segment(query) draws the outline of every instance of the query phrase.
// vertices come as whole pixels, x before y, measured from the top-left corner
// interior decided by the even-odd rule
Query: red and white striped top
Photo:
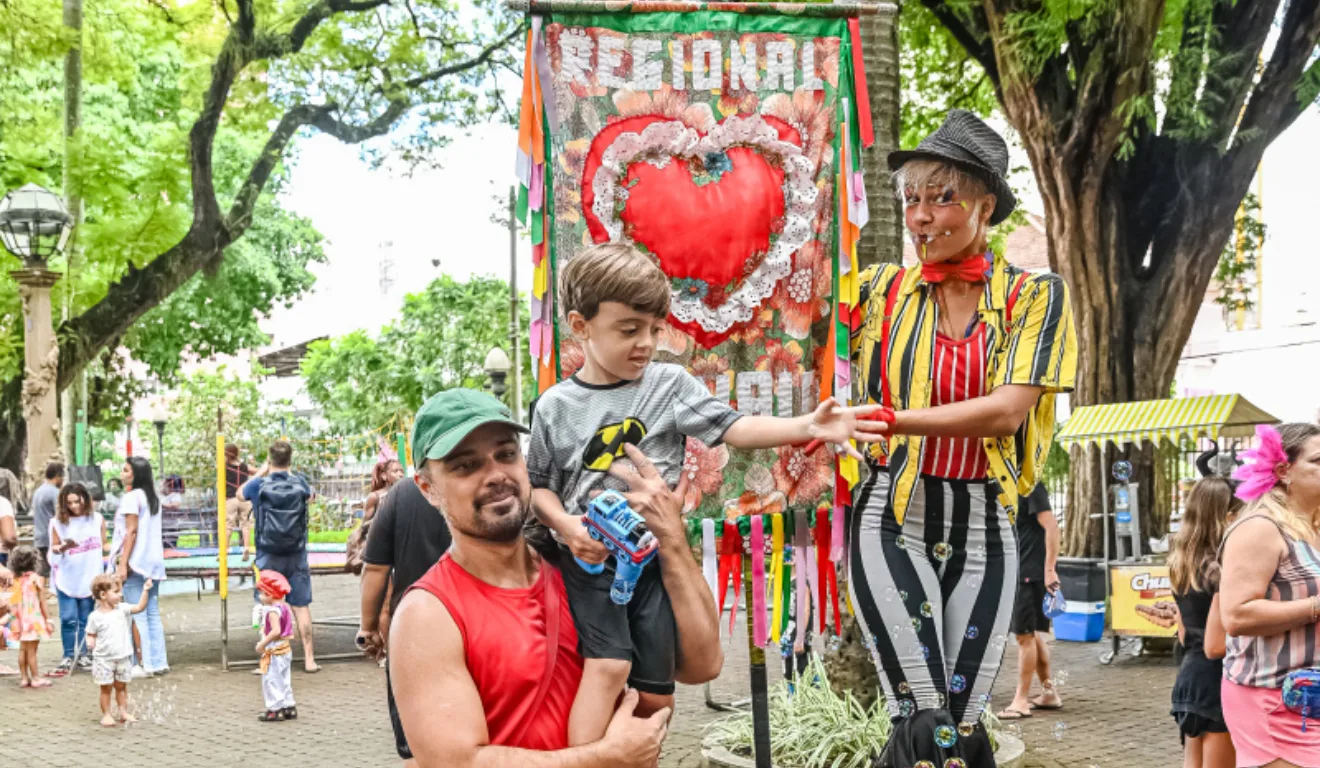
[[[937,333],[932,386],[931,407],[965,401],[985,394],[986,358],[985,325],[978,324],[976,330],[963,340],[955,340]],[[961,480],[981,480],[987,476],[989,468],[988,459],[979,438],[929,437],[924,442],[921,473],[946,479]]]

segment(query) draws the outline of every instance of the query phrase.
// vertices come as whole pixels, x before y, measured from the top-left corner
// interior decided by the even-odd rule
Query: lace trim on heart
[[[755,312],[773,292],[777,283],[793,271],[793,254],[810,240],[818,193],[813,165],[798,145],[780,140],[777,130],[758,115],[729,117],[704,136],[679,121],[654,122],[641,131],[620,133],[602,155],[601,163],[591,183],[594,191],[593,213],[606,229],[612,242],[624,241],[623,224],[615,212],[616,200],[625,200],[628,192],[619,185],[630,164],[639,160],[663,166],[673,157],[699,157],[735,146],[755,147],[763,154],[777,157],[784,171],[785,226],[764,260],[717,309],[676,291],[671,292],[671,312],[680,322],[695,322],[708,332],[720,333],[751,320]]]

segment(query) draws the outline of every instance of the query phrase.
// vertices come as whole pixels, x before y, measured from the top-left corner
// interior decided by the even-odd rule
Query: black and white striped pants
[[[1017,539],[1008,515],[997,503],[993,485],[980,481],[958,481],[924,476],[919,479],[901,527],[888,503],[889,475],[880,467],[858,488],[851,525],[849,586],[854,608],[868,640],[892,717],[904,719],[922,710],[946,710],[965,734],[979,719],[1002,661],[1014,601],[1018,570]]]

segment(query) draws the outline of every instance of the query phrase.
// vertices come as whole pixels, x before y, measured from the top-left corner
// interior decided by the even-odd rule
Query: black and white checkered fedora
[[[975,175],[987,183],[996,198],[996,205],[990,220],[991,225],[998,224],[1008,217],[1016,207],[1017,202],[1006,179],[1009,157],[1006,142],[999,134],[971,112],[955,108],[950,112],[941,126],[912,150],[896,151],[889,154],[887,159],[890,170],[895,171],[910,160],[922,158],[934,159],[949,162]]]

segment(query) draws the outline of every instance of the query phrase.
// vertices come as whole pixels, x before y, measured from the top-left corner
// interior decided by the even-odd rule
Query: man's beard
[[[482,495],[474,501],[473,528],[469,533],[475,537],[498,543],[505,543],[513,541],[521,535],[525,524],[531,513],[530,497],[522,497],[519,487],[511,485]],[[506,503],[509,497],[507,493],[517,500],[518,508],[515,512],[503,514],[486,510],[487,505]]]

